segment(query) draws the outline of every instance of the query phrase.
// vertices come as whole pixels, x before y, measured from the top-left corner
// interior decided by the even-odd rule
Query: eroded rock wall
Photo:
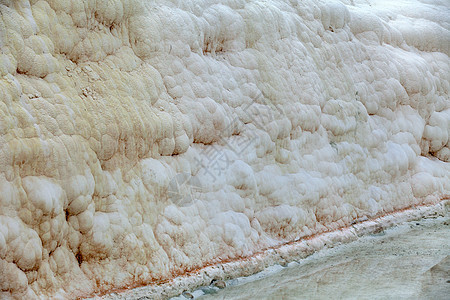
[[[3,1],[0,9],[0,296],[20,299],[53,296],[72,297],[166,279],[204,265],[248,255],[302,237],[346,226],[356,221],[416,205],[434,203],[450,195],[450,117],[449,80],[450,8],[447,1],[281,1],[146,1],[130,0],[64,1]]]

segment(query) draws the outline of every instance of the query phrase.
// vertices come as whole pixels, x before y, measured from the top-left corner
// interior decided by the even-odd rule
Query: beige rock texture
[[[50,1],[0,0],[0,299],[78,298],[117,289],[163,281],[210,264],[253,255],[259,251],[308,236],[334,230],[358,221],[414,206],[435,204],[450,195],[450,83],[450,4],[444,0],[373,1],[271,0],[180,1],[98,0],[54,0]]]

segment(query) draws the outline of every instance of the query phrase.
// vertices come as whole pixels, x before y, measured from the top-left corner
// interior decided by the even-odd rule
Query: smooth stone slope
[[[450,214],[446,217],[442,217],[411,222],[376,234],[365,237],[353,243],[322,251],[302,261],[290,264],[288,268],[283,268],[278,272],[265,277],[233,286],[222,291],[214,290],[214,294],[194,298],[204,300],[213,299],[325,299],[331,296],[336,299],[447,299],[450,291],[450,281],[448,277],[450,270]]]

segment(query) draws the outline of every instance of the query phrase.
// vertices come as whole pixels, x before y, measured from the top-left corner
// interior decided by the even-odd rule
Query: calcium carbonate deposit
[[[0,0],[0,298],[27,299],[55,297],[76,298],[134,286],[163,282],[209,265],[240,259],[283,244],[419,205],[433,205],[450,196],[450,46],[450,3],[445,0],[194,0],[84,0]]]

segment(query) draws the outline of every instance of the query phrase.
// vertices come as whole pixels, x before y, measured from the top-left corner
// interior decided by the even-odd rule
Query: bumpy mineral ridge
[[[378,216],[413,206],[433,204],[450,195],[450,106],[449,95],[450,67],[450,4],[446,0],[370,1],[275,0],[175,1],[104,0],[90,1],[66,0],[4,0],[0,2],[0,298],[33,299],[39,297],[73,298],[111,289],[162,281],[206,265],[245,256],[300,238],[346,226],[362,218]]]

